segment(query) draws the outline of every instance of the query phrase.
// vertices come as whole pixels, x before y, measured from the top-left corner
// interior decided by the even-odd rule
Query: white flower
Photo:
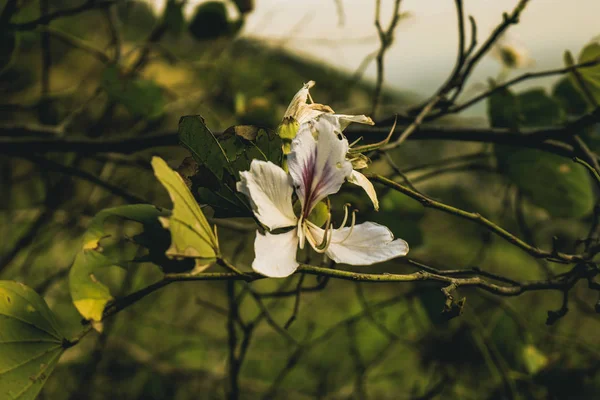
[[[339,126],[340,134],[349,125],[354,122],[370,125],[374,125],[373,121],[370,117],[363,115],[355,115],[337,114],[327,105],[315,103],[310,95],[309,90],[315,85],[315,81],[308,81],[295,95],[289,105],[284,115],[282,123],[279,128],[279,134],[284,143],[284,154],[290,153],[290,144],[303,124],[320,119],[321,115],[331,116],[324,121],[335,121]],[[354,169],[348,178],[348,182],[355,184],[363,188],[371,200],[376,210],[380,209],[377,196],[372,183],[361,173],[355,170],[365,168],[368,166],[368,159],[361,154],[351,153],[346,156],[352,162]]]
[[[355,214],[352,213],[350,226],[344,227],[348,219],[348,208],[343,222],[337,230],[332,226],[330,213],[324,230],[308,219],[316,205],[330,195],[338,192],[341,186],[353,173],[351,162],[346,159],[349,146],[348,141],[342,137],[339,119],[332,115],[328,114],[302,124],[292,144],[288,160],[289,175],[280,167],[270,162],[253,159],[249,171],[240,172],[241,179],[236,188],[249,198],[256,218],[270,230],[263,234],[257,231],[255,242],[255,257],[252,266],[255,271],[270,277],[285,277],[293,273],[299,265],[296,259],[297,248],[303,248],[307,241],[315,251],[326,254],[335,262],[356,265],[368,265],[408,254],[408,245],[404,240],[396,239],[388,228],[371,222],[355,225]],[[294,213],[292,197],[295,191],[301,206],[300,216]],[[281,228],[292,228],[284,233],[272,232]]]

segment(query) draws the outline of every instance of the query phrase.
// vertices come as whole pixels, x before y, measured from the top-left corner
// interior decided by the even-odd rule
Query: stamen
[[[357,143],[363,139],[363,137],[361,136],[349,145],[350,149],[352,147]]]
[[[302,249],[304,248],[305,240],[305,233],[303,229],[303,215],[301,215],[299,219],[297,228],[299,241],[299,248]]]
[[[344,216],[343,220],[338,229],[340,229],[344,227],[347,221],[348,217],[348,210],[351,205],[350,203],[345,203],[344,206]]]
[[[309,242],[315,251],[320,254],[325,253],[326,249],[322,249],[317,245],[316,240],[308,228],[308,226],[305,226],[305,232],[306,238]],[[316,227],[316,225],[315,225],[309,221],[306,221],[306,225],[310,224],[311,225]]]
[[[319,248],[327,249],[328,245],[328,233],[333,229],[331,221],[331,213],[328,213],[328,217],[325,228],[322,242],[319,246]]]
[[[357,146],[356,148],[350,149],[354,152],[365,152],[367,151],[379,149],[381,147],[385,146],[390,140],[395,130],[397,123],[398,116],[396,114],[396,117],[394,123],[389,132],[387,137],[383,140],[379,142],[372,144],[368,144],[360,146]]]
[[[334,243],[339,244],[340,244],[347,240],[349,238],[353,231],[354,225],[355,227],[356,217],[356,213],[359,211],[357,210],[353,210],[352,213],[352,220],[350,228],[348,233],[345,238],[340,241]]]
[[[310,96],[310,92],[307,93],[308,97],[308,98],[311,104],[314,104],[314,99],[313,101],[311,94]]]

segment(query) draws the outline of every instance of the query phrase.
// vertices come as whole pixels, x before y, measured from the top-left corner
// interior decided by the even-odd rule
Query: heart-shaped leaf
[[[0,398],[4,399],[33,400],[38,394],[55,367],[62,353],[70,346],[70,342],[65,339],[53,314],[43,299],[32,289],[20,283],[12,281],[0,281]]]
[[[159,157],[153,157],[152,164],[156,177],[168,191],[174,207],[171,215],[160,217],[162,225],[171,232],[171,245],[166,252],[167,257],[180,258],[191,258],[195,260],[195,273],[206,268],[215,261],[219,253],[217,240],[206,218],[183,179],[178,173],[170,168],[164,160]]]

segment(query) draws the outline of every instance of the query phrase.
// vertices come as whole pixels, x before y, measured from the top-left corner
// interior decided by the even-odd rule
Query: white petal
[[[298,239],[297,230],[294,229],[288,232],[279,234],[271,234],[267,232],[264,235],[257,231],[255,242],[255,258],[252,264],[252,268],[257,272],[268,277],[285,277],[290,275],[295,272],[299,264],[296,260],[296,256],[298,245]]]
[[[296,137],[292,142],[291,152],[288,156],[288,169],[303,207],[303,215],[307,218],[314,205],[329,195],[338,192],[342,184],[352,172],[352,164],[345,159],[349,147],[348,142],[344,137],[340,139],[341,133],[339,122],[330,114],[323,114],[317,119],[301,125]]]
[[[349,125],[354,122],[364,124],[371,125],[375,124],[373,120],[369,117],[364,115],[354,115],[334,114],[339,119],[340,125],[342,132]]]
[[[389,260],[396,257],[407,255],[409,248],[408,244],[402,239],[394,239],[392,232],[387,227],[371,222],[367,222],[353,226],[351,233],[350,226],[333,231],[332,240],[326,252],[327,256],[337,263],[343,263],[353,265],[368,265]],[[321,241],[324,233],[323,229],[311,227],[311,232],[317,241]]]
[[[371,200],[374,206],[375,210],[379,211],[379,204],[376,192],[372,183],[361,173],[353,169],[351,176],[348,178],[348,182],[352,183],[359,186],[363,188]]]
[[[296,94],[293,98],[288,107],[284,115],[284,119],[291,117],[297,120],[297,116],[301,108],[306,105],[306,102],[308,98],[309,93],[309,89],[315,85],[315,81],[310,81],[304,85]]]
[[[321,115],[326,113],[333,114],[333,110],[329,106],[316,103],[311,104],[306,104],[300,107],[296,115],[296,119],[300,125],[315,119]]]
[[[271,230],[284,227],[294,226],[297,220],[292,208],[292,197],[293,189],[290,178],[282,168],[272,163],[254,159],[249,171],[240,172],[240,180],[237,184],[237,190],[245,194],[250,200],[254,213],[261,223],[268,227]]]

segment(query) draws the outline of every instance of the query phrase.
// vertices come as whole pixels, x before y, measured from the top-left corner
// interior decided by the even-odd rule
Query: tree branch
[[[458,217],[472,221],[482,226],[516,246],[522,249],[535,258],[542,258],[550,261],[564,263],[573,263],[586,261],[585,257],[581,255],[574,255],[557,252],[549,252],[533,246],[525,242],[489,220],[477,213],[468,212],[445,204],[432,199],[405,186],[378,175],[369,174],[367,177],[388,187],[404,194],[418,201],[425,207],[436,209]]]

